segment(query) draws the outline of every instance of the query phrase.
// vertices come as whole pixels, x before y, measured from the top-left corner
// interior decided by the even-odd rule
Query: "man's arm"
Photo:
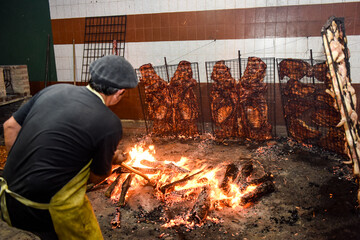
[[[96,184],[100,183],[105,180],[109,175],[110,177],[110,172],[108,175],[102,176],[94,174],[91,170],[90,172],[90,175],[88,181],[88,183],[92,183],[96,185]]]
[[[13,116],[12,116],[3,124],[4,134],[6,150],[9,152],[15,141],[21,128],[21,125],[17,122]]]
[[[116,150],[112,160],[112,165],[118,165],[122,163],[123,161],[127,160],[128,156],[128,154],[124,154],[123,151],[117,150]],[[111,174],[111,170],[107,175],[102,176],[94,174],[91,170],[89,178],[89,183],[92,183],[97,184],[101,182],[107,178]]]

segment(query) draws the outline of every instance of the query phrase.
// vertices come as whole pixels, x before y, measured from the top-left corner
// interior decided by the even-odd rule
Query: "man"
[[[121,99],[126,89],[136,87],[138,82],[134,69],[123,57],[111,55],[103,57],[93,62],[90,66],[91,79],[87,87],[82,87],[65,84],[59,84],[46,88],[34,96],[8,119],[4,124],[5,145],[9,152],[2,179],[0,181],[1,216],[10,225],[33,232],[44,239],[102,239],[102,235],[91,206],[85,194],[87,181],[97,183],[105,179],[110,173],[113,159],[117,160],[116,156],[121,156],[115,151],[122,136],[122,128],[120,120],[108,107],[117,104]]]

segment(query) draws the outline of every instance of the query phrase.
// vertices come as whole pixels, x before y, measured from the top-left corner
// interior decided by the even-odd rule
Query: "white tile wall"
[[[116,15],[154,13],[184,11],[197,11],[223,9],[244,8],[279,6],[293,5],[320,4],[344,2],[356,2],[356,0],[78,0],[74,1],[66,0],[49,0],[51,20],[52,19],[72,18]]]
[[[212,61],[237,58],[239,49],[242,57],[256,56],[261,57],[290,58],[310,58],[310,49],[312,49],[314,59],[324,59],[322,37],[303,37],[301,38],[274,38],[256,39],[189,41],[157,42],[126,43],[125,57],[137,68],[144,64],[163,65],[165,56],[169,64],[176,64],[182,60],[195,61],[199,63],[200,77],[202,81],[206,82],[205,61]],[[345,2],[357,2],[352,0],[150,0],[49,0],[51,19],[115,15],[168,12],[240,8],[279,6],[299,4],[311,4]],[[58,80],[61,81],[73,81],[73,46],[69,45],[54,45]],[[351,56],[350,60],[352,81],[360,84],[360,36],[349,36],[348,39]],[[76,44],[76,79],[80,82],[83,50],[83,44]]]
[[[125,56],[135,68],[139,68],[143,64],[150,63],[155,66],[164,64],[164,58],[165,56],[168,64],[176,64],[182,60],[199,63],[199,68],[200,78],[202,82],[206,82],[205,62],[238,58],[238,50],[240,50],[242,59],[250,56],[284,58],[293,58],[310,59],[310,49],[312,49],[314,59],[325,59],[321,37],[302,38],[286,38],[264,39],[223,40],[209,41],[189,41],[155,42],[129,43],[126,44]],[[54,45],[58,79],[60,81],[73,81],[73,50],[72,45]],[[360,36],[348,36],[348,42],[351,53],[350,64],[351,62],[351,74],[353,83],[360,83]],[[76,44],[76,78],[80,82],[81,73],[83,46],[82,44]]]

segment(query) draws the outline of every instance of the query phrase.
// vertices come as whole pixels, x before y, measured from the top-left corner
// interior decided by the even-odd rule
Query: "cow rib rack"
[[[217,139],[227,140],[228,139],[240,140],[249,139],[259,141],[271,139],[276,134],[275,125],[276,125],[274,112],[275,106],[274,62],[274,58],[266,58],[250,57],[246,59],[221,60],[214,62],[206,62],[207,77],[209,100],[212,128],[214,134]],[[245,69],[242,75],[241,69]]]
[[[147,128],[147,132],[157,136],[168,137],[166,136],[184,137],[189,138],[198,136],[203,133],[204,125],[202,113],[200,81],[198,71],[198,64],[186,61],[182,61],[175,65],[153,66],[149,63],[143,65],[136,71],[140,80],[139,89],[139,94],[141,99],[143,111]],[[172,76],[170,80],[167,76]]]
[[[340,154],[344,154],[344,130],[336,127],[340,120],[339,113],[335,105],[335,101],[330,95],[325,92],[331,88],[331,81],[328,74],[328,69],[325,60],[303,59],[277,59],[278,63],[278,69],[281,95],[284,117],[287,129],[288,136],[302,143],[317,145],[328,150],[333,151]]]

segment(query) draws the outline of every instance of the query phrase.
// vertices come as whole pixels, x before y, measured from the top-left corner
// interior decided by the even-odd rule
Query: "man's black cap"
[[[130,63],[123,57],[115,55],[109,55],[98,59],[91,63],[89,69],[91,75],[91,79],[96,83],[103,84],[107,86],[116,88],[121,89],[135,88],[138,84],[138,80],[134,69]]]

